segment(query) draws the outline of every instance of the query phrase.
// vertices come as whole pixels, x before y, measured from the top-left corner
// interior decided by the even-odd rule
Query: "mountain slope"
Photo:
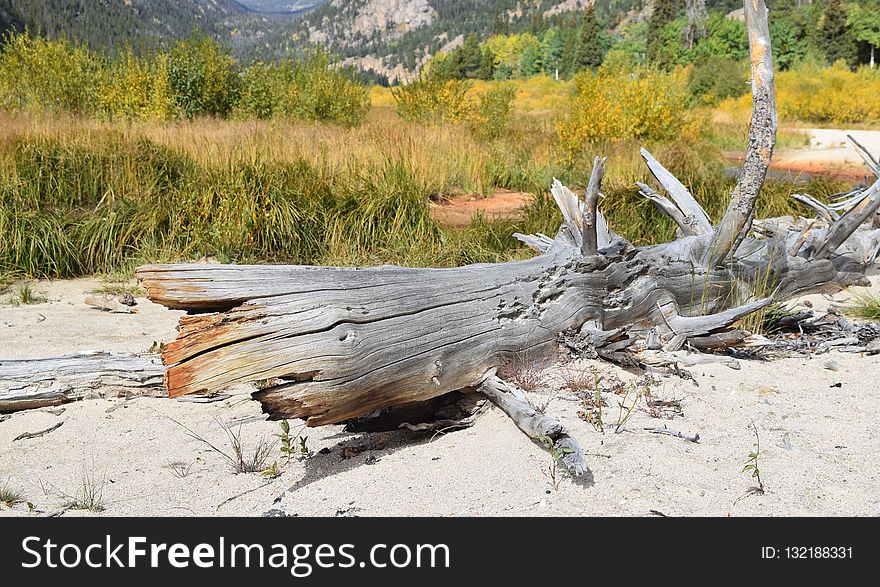
[[[290,29],[290,19],[254,13],[234,0],[0,0],[0,29],[30,30],[35,34],[76,39],[96,49],[117,49],[126,45],[138,47],[190,36],[195,30],[217,37],[229,43],[241,53],[276,48],[266,44],[271,37],[284,38]]]

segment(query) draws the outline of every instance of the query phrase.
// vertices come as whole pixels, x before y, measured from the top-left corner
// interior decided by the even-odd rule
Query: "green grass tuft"
[[[868,320],[880,320],[880,296],[870,293],[860,293],[854,295],[853,303],[846,307],[845,312],[852,316]]]

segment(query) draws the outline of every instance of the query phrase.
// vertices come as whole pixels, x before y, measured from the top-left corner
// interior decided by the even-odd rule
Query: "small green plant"
[[[299,451],[302,456],[310,456],[311,452],[307,445],[308,437],[299,436]]]
[[[286,460],[288,465],[295,451],[292,445],[290,434],[290,426],[288,420],[282,420],[280,424],[282,432],[276,436],[278,436],[281,442],[280,451]]]
[[[164,342],[153,341],[151,345],[148,350],[149,353],[163,353],[165,346]]]
[[[558,475],[558,461],[566,455],[575,451],[570,447],[557,445],[550,436],[545,435],[538,440],[550,453],[552,459],[551,463],[544,472],[553,491],[558,491],[560,482]]]
[[[270,466],[265,469],[260,473],[261,477],[269,479],[273,479],[279,477],[281,473],[280,467],[277,461],[274,461]]]
[[[27,502],[26,504],[28,508],[28,513],[30,514],[34,513],[35,509],[35,505],[31,502]]]
[[[880,320],[880,297],[875,294],[867,293],[854,294],[854,299],[853,304],[845,308],[845,312],[850,315],[856,317],[869,320]]]
[[[761,479],[759,464],[760,450],[760,437],[755,423],[752,421],[750,426],[754,432],[755,438],[755,450],[749,454],[742,472],[751,472],[751,478],[755,480],[757,485],[749,490],[749,493],[755,493],[761,495],[765,492],[764,486]]]
[[[45,296],[40,294],[27,283],[20,283],[14,290],[10,303],[16,306],[21,305],[28,305],[44,303],[49,299]]]
[[[12,507],[18,503],[20,503],[22,497],[20,491],[12,487],[7,482],[0,486],[0,503],[2,503],[8,507]]]

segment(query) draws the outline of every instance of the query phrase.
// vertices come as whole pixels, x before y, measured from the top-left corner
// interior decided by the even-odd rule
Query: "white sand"
[[[268,482],[256,474],[234,474],[222,457],[187,435],[184,425],[226,451],[230,443],[215,419],[226,422],[252,417],[240,427],[246,448],[279,432],[278,423],[261,421],[260,407],[245,394],[212,404],[196,404],[164,399],[89,400],[66,405],[60,416],[45,410],[23,411],[0,423],[0,483],[14,487],[42,514],[54,512],[80,490],[84,472],[104,480],[104,514],[70,510],[63,515],[259,515],[274,508],[290,515],[572,515],[650,515],[651,509],[666,515],[880,515],[878,374],[880,358],[834,352],[808,360],[744,361],[739,372],[717,364],[691,368],[699,385],[669,376],[654,393],[656,397],[682,399],[684,414],[671,420],[655,420],[639,409],[619,434],[599,432],[576,416],[579,406],[569,393],[550,389],[532,394],[538,403],[552,397],[547,411],[561,418],[589,454],[593,483],[578,485],[561,475],[558,491],[552,489],[545,471],[552,461],[548,453],[528,440],[499,410],[491,409],[472,428],[430,440],[398,434],[342,434],[340,425],[306,430],[311,458],[292,461],[281,477]],[[37,284],[50,298],[49,303],[16,307],[0,304],[0,354],[6,357],[37,357],[95,348],[117,351],[144,351],[155,341],[171,341],[178,314],[140,299],[138,315],[113,315],[86,308],[81,302],[94,280],[76,280]],[[754,421],[761,437],[760,467],[766,494],[744,496],[754,482],[741,469],[755,444],[750,422]],[[642,430],[663,423],[684,433],[700,433],[699,445]],[[12,442],[18,434],[46,429],[61,419],[65,424],[43,437]],[[630,380],[633,376],[606,363],[579,362]],[[605,421],[611,429],[617,418],[616,396],[610,396]],[[7,509],[0,505],[0,515],[29,515],[26,504]],[[169,466],[175,462],[185,463],[189,473],[180,479]],[[342,447],[375,447],[345,459]],[[817,308],[828,302],[820,296],[810,296]],[[829,359],[839,364],[837,372],[823,367]]]
[[[824,169],[853,169],[860,173],[870,174],[863,161],[847,138],[847,134],[851,135],[871,153],[875,156],[880,153],[880,131],[872,130],[816,129],[799,129],[810,136],[810,145],[803,149],[787,150],[781,151],[775,155],[773,163],[775,167],[781,168],[803,166],[805,170],[813,168],[817,170]]]

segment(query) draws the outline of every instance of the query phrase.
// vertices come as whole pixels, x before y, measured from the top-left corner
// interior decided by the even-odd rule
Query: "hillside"
[[[527,61],[543,62],[544,73],[559,73],[557,68],[546,65],[579,50],[583,9],[594,3],[599,37],[586,45],[596,46],[603,55],[613,47],[621,48],[639,62],[646,59],[664,67],[693,62],[695,55],[681,53],[682,47],[692,49],[685,37],[697,32],[684,7],[704,7],[718,18],[742,5],[739,0],[175,0],[0,0],[0,29],[29,30],[36,34],[77,39],[98,50],[116,50],[129,44],[137,50],[190,36],[196,30],[217,38],[244,61],[267,60],[316,47],[328,50],[346,66],[374,72],[391,80],[407,79],[440,50],[446,55],[472,33],[480,43],[506,36],[506,47],[495,43],[491,50],[528,55]],[[782,67],[809,54],[826,54],[829,63],[842,58],[852,66],[869,61],[869,48],[865,37],[857,42],[850,31],[847,38],[837,42],[846,27],[846,17],[838,8],[838,31],[824,29],[826,2],[807,0],[775,0],[768,3],[779,17],[773,30]],[[746,49],[735,26],[726,25],[715,18],[714,51],[739,60]],[[536,68],[506,63],[495,53],[495,64],[513,70],[495,79],[533,75]],[[661,1],[663,8],[655,37],[650,39],[648,20]],[[523,43],[535,45],[528,50]]]
[[[239,54],[260,53],[278,53],[288,48],[284,42],[290,23],[290,18],[256,13],[234,0],[0,0],[0,30],[29,30],[33,33],[53,37],[64,37],[81,41],[94,49],[114,50],[129,44],[137,49],[166,41],[190,36],[196,30],[228,42]]]

